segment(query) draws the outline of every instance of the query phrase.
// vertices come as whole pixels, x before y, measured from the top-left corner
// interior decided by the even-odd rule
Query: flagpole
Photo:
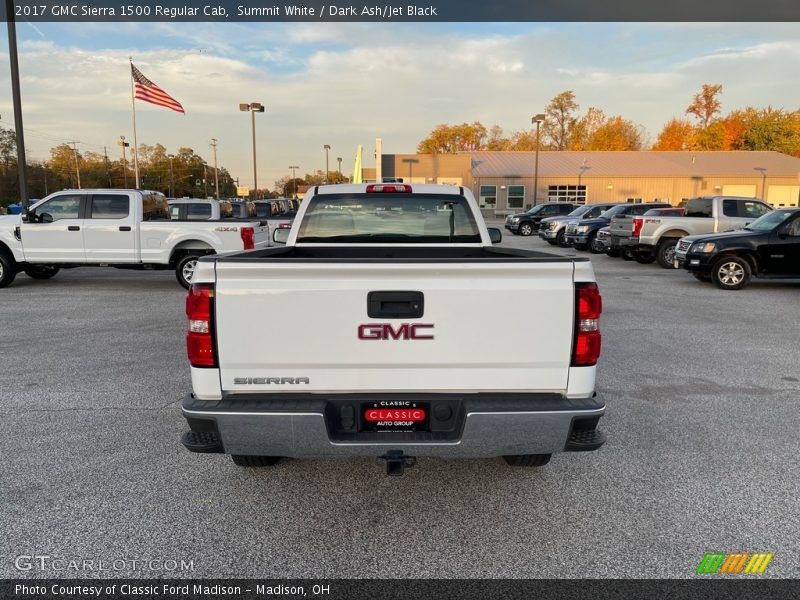
[[[140,183],[138,163],[138,154],[137,152],[138,146],[136,124],[135,97],[134,92],[134,85],[133,72],[132,57],[129,57],[129,60],[131,68],[130,72],[131,82],[131,93],[132,113],[134,140],[133,150],[135,177],[135,188],[140,189]]]

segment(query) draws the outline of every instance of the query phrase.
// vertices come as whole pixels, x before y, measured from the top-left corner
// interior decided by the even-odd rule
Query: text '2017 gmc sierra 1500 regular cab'
[[[469,189],[440,185],[369,184],[325,186],[309,190],[283,247],[201,258],[187,298],[188,333],[186,338],[194,392],[183,399],[182,411],[190,428],[181,441],[192,452],[227,452],[239,466],[265,466],[282,457],[378,456],[385,459],[388,473],[399,474],[419,456],[463,458],[504,456],[511,465],[543,466],[554,452],[597,449],[605,439],[597,427],[605,405],[595,394],[595,372],[600,350],[601,301],[590,260],[492,246],[501,232],[487,229]],[[512,334],[488,314],[494,306],[511,315],[537,311],[550,315],[546,324],[528,335]],[[246,316],[270,311],[279,306],[286,318],[261,325]],[[284,344],[264,343],[266,327],[272,340],[284,340]]]

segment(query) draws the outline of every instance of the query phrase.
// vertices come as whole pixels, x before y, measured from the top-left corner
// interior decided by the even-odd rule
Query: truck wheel
[[[751,277],[751,268],[747,260],[734,256],[720,258],[714,265],[711,272],[712,280],[718,288],[729,290],[737,290],[741,289],[747,285]]]
[[[565,229],[567,228],[563,228],[562,230],[558,232],[555,242],[555,244],[559,246],[560,247],[565,248],[569,246],[566,242],[565,237]]]
[[[598,247],[596,239],[598,233],[594,232],[588,237],[588,247],[589,251],[593,254],[600,254],[604,251]]]
[[[678,240],[676,239],[667,239],[660,242],[656,251],[656,258],[660,267],[667,269],[674,269],[675,250]]]
[[[5,254],[0,253],[0,289],[9,285],[15,280],[17,269],[14,259]]]
[[[528,236],[532,235],[533,231],[533,227],[531,223],[524,223],[520,225],[518,230],[520,235],[524,236]]]
[[[268,456],[235,455],[231,455],[232,460],[237,466],[250,467],[262,467],[275,465],[280,459],[280,457]]]
[[[621,251],[620,249],[620,256],[624,259],[622,260],[629,261],[634,260],[634,257],[630,251],[622,249]]]
[[[40,280],[46,280],[55,276],[60,270],[58,267],[48,266],[28,266],[23,269],[24,273],[33,279]]]
[[[188,254],[178,261],[175,272],[177,281],[187,290],[190,286],[199,256],[195,254]]]
[[[535,454],[533,455],[508,455],[503,457],[507,464],[511,466],[534,467],[543,466],[550,462],[552,454]]]
[[[642,264],[651,264],[655,262],[656,258],[652,253],[648,252],[649,253],[634,253],[633,256],[637,263]]]

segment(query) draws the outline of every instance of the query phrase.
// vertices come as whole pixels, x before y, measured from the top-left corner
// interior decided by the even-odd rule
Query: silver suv
[[[576,223],[583,219],[593,218],[597,217],[605,210],[615,205],[614,203],[605,203],[601,204],[588,204],[580,206],[567,215],[546,218],[541,221],[538,236],[552,245],[566,246],[564,238],[566,230],[566,226],[570,223]]]

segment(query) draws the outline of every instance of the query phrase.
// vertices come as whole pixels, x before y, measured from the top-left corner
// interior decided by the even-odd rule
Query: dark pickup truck
[[[800,278],[800,208],[774,210],[764,215],[740,230],[716,234],[703,234],[684,237],[677,243],[676,256],[678,263],[700,280],[711,281],[720,288],[728,290],[737,290],[745,287],[753,276],[764,278]]]
[[[604,252],[594,242],[600,229],[609,225],[612,218],[620,216],[630,216],[641,215],[653,208],[671,207],[669,203],[626,203],[617,205],[605,211],[597,218],[583,220],[577,223],[572,223],[567,226],[565,237],[565,242],[578,250],[589,250],[594,253]]]
[[[564,216],[576,209],[580,205],[569,203],[552,202],[538,205],[524,213],[508,215],[505,222],[505,228],[516,235],[529,236],[538,230],[540,222],[546,217]]]

